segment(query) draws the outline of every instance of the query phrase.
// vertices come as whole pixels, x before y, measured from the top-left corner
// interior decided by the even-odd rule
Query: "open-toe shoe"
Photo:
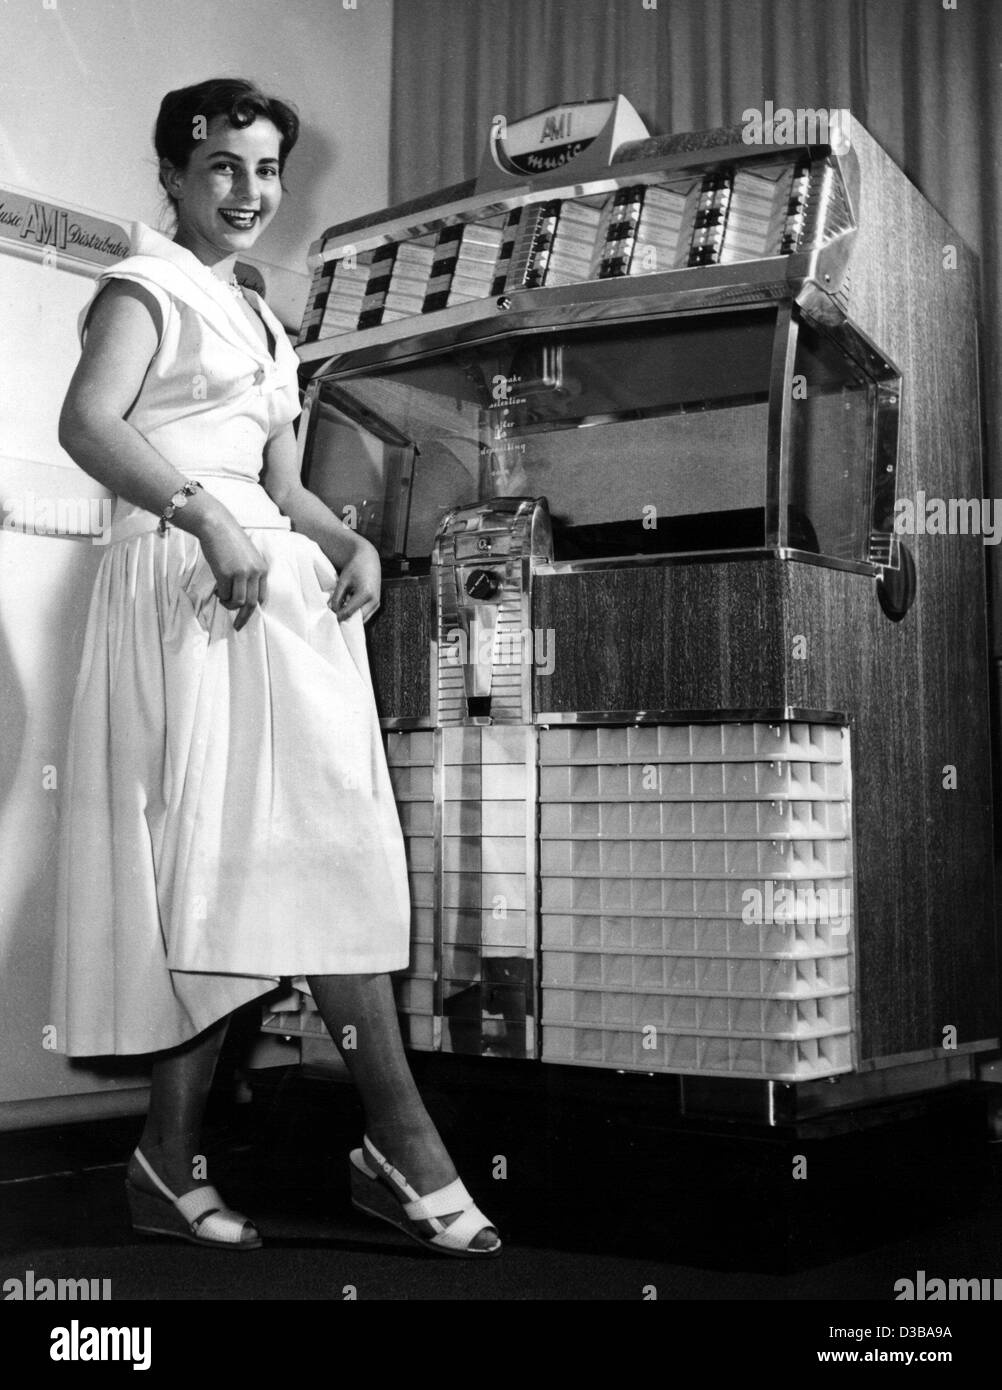
[[[241,1214],[227,1208],[215,1187],[207,1184],[177,1198],[159,1177],[140,1150],[136,1148],[134,1157],[158,1193],[149,1192],[127,1177],[126,1189],[133,1229],[142,1234],[172,1236],[205,1246],[222,1247],[232,1250],[250,1250],[262,1247],[261,1237],[251,1222]]]
[[[494,1256],[501,1252],[501,1242],[492,1223],[476,1206],[466,1187],[459,1178],[437,1191],[421,1197],[402,1174],[364,1137],[362,1148],[353,1150],[350,1155],[351,1197],[353,1205],[358,1209],[398,1227],[423,1246],[439,1253],[468,1258]],[[476,1236],[484,1231],[494,1232],[496,1244],[484,1250],[473,1245]],[[440,1218],[456,1213],[454,1221],[446,1222]]]

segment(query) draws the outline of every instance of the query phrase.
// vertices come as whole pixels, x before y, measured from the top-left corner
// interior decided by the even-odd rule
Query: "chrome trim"
[[[845,153],[836,154],[830,143],[766,142],[750,145],[744,141],[744,123],[703,131],[651,136],[647,140],[627,142],[614,151],[611,168],[626,170],[631,164],[639,174],[653,176],[647,181],[658,182],[657,175],[705,172],[711,166],[751,163],[774,164],[783,158],[795,163],[798,156],[806,154],[812,159],[833,158],[836,162],[852,207],[853,189],[858,187],[858,161],[851,145]],[[625,151],[639,150],[643,146],[656,151],[645,157],[634,157]],[[632,175],[624,180],[627,186],[635,181]]]
[[[450,725],[436,731],[434,759],[435,910],[436,1017],[440,1024],[439,1050],[467,1056],[493,1050],[491,1027],[497,1027],[498,1017],[487,1012],[492,959],[523,963],[502,986],[502,995],[520,997],[524,1019],[518,1044],[502,1046],[500,1054],[523,1059],[538,1056],[537,945],[538,921],[538,732],[532,725],[503,726],[505,737],[515,747],[495,764],[484,756],[483,740],[489,732],[476,726]],[[523,838],[521,868],[492,870],[478,851],[472,866],[461,859],[446,866],[445,795],[448,775],[462,768],[482,779],[487,766],[505,766],[522,774],[522,797],[525,809],[520,831],[511,838]],[[487,919],[492,910],[485,894],[484,879],[497,871],[522,881],[521,934],[506,924],[497,940]],[[460,943],[451,937],[449,945],[460,945],[471,963],[446,978],[444,888],[447,873],[459,878],[458,910],[476,918],[476,932]],[[455,804],[463,803],[471,812],[451,836],[485,847],[491,837],[484,831],[484,812],[489,803],[481,787],[477,794],[460,786]],[[460,993],[476,985],[481,993],[479,1024],[471,1014],[460,1015],[456,1029],[446,1010],[450,988],[458,987]],[[508,1004],[502,1004],[502,1039],[513,1022]]]
[[[316,376],[408,361],[411,356],[543,328],[554,328],[579,321],[594,323],[634,318],[650,320],[687,314],[705,313],[794,302],[809,310],[815,320],[835,327],[846,312],[811,277],[821,274],[815,263],[829,248],[809,254],[776,257],[579,282],[569,286],[511,289],[496,298],[489,297],[299,344],[296,348],[301,364]]]
[[[526,850],[525,873],[525,958],[531,963],[528,969],[525,996],[525,1057],[538,1060],[541,1052],[542,985],[541,980],[541,914],[539,908],[539,872],[538,857],[539,835],[539,729],[527,726],[524,753],[526,778],[525,791],[525,832]]]
[[[809,182],[802,239],[796,253],[804,257],[806,262],[802,268],[803,282],[800,296],[813,300],[819,313],[828,317],[838,317],[845,309],[847,272],[857,229],[845,172],[838,168],[838,159],[830,156],[812,160],[808,176]],[[848,157],[854,165],[855,181],[858,185],[858,165],[854,151],[850,150]]]
[[[863,1106],[873,1107],[874,1102],[932,1091],[974,1080],[974,1054],[952,1056],[889,1066],[882,1072],[846,1072],[792,1082],[706,1075],[679,1075],[682,1113],[691,1118],[720,1118],[730,1122],[760,1118],[770,1129],[809,1123]],[[851,1119],[854,1130],[866,1121],[857,1114]],[[876,1119],[880,1110],[871,1110]]]
[[[450,509],[438,528],[431,559],[432,639],[431,650],[432,722],[451,725],[530,724],[535,655],[534,635],[531,626],[531,588],[536,557],[547,558],[552,554],[550,521],[545,498],[507,497]],[[477,600],[468,593],[466,585],[471,575],[482,568],[498,585],[491,597]],[[443,654],[449,632],[456,632],[467,648],[453,661]],[[490,700],[490,714],[471,715],[469,700]],[[514,644],[518,645],[519,661],[513,661]],[[527,634],[530,650],[523,645]]]
[[[904,1067],[920,1065],[925,1063],[951,1061],[955,1056],[976,1054],[999,1049],[1000,1039],[996,1037],[965,1043],[960,1043],[948,1053],[943,1049],[922,1049],[911,1053],[897,1054],[884,1058],[869,1059],[858,1063],[855,1069],[858,1074],[863,1075]]]
[[[859,1070],[827,1078],[794,1083],[781,1093],[779,1124],[805,1122],[815,1117],[879,1101],[941,1089],[945,1086],[964,1083],[974,1079],[974,1053],[959,1053],[903,1063],[891,1061],[879,1071]]]
[[[848,811],[848,862],[845,873],[849,876],[853,917],[846,938],[850,962],[850,987],[852,1003],[852,1024],[850,1034],[850,1054],[854,1073],[858,1070],[860,1041],[862,1030],[860,995],[858,972],[858,913],[859,899],[856,866],[858,862],[853,770],[853,744],[849,727],[845,725],[842,729],[843,765],[845,778],[843,799]]]
[[[498,311],[495,299],[487,298],[302,345],[296,349],[303,365],[320,362],[311,371],[311,378],[394,364],[400,365],[425,354],[540,329],[634,318],[646,321],[688,314],[771,307],[794,296],[785,274],[786,256],[728,265],[684,268],[638,276],[624,276],[559,287],[513,290],[500,297],[512,303],[511,310]],[[759,273],[748,274],[751,266]]]
[[[538,726],[583,724],[629,726],[637,724],[672,724],[762,722],[806,722],[848,726],[851,717],[843,711],[806,709],[802,707],[776,707],[720,709],[577,711],[572,712],[540,711],[533,718]]]
[[[882,538],[887,540],[887,563],[891,564],[896,558],[894,523],[894,510],[897,488],[897,474],[900,446],[900,415],[903,384],[901,376],[877,382],[871,424],[873,443],[870,451],[873,467],[870,514],[870,558],[876,564],[882,563],[877,548]]]
[[[430,632],[429,653],[429,713],[427,717],[432,727],[440,727],[439,712],[439,596],[440,582],[433,568],[428,580],[428,592],[426,598],[429,605],[429,628]]]
[[[840,314],[836,323],[821,319],[804,306],[798,304],[799,313],[818,331],[828,336],[845,355],[853,359],[865,374],[877,383],[900,383],[901,371],[895,364],[863,330],[848,315]]]
[[[418,730],[433,730],[437,727],[429,715],[420,716],[386,716],[379,719],[380,727],[387,730],[405,731]]]
[[[846,560],[782,546],[773,548],[760,548],[741,550],[709,550],[598,558],[543,562],[535,568],[536,577],[596,570],[616,569],[710,562],[715,563],[773,559],[783,562],[805,563],[822,568],[838,569],[874,578],[880,573],[882,567],[874,562]]]
[[[547,509],[547,527],[549,526],[548,509],[545,499],[540,498],[521,530],[520,546],[522,553],[517,563],[519,572],[521,633],[530,633],[532,645],[528,661],[521,660],[519,672],[519,713],[523,721],[530,723],[533,703],[533,684],[535,668],[535,642],[531,624],[533,567],[531,545],[537,529],[535,510]],[[552,554],[552,544],[545,553]],[[525,652],[523,647],[521,654],[524,659]]]
[[[773,342],[770,376],[766,456],[765,545],[771,547],[782,545],[788,538],[789,523],[788,508],[790,485],[790,445],[792,429],[792,377],[798,337],[798,326],[790,304],[782,304],[779,309]]]
[[[445,837],[443,832],[445,779],[444,734],[442,728],[435,728],[433,735],[433,759],[432,782],[434,865],[433,890],[433,963],[435,974],[433,997],[434,1024],[433,1029],[434,1052],[442,1052],[445,1039],[444,1013],[445,997],[443,962],[443,898]]]

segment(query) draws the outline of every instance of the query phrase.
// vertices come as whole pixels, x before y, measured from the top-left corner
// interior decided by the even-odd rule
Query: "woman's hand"
[[[223,607],[229,610],[238,610],[233,630],[239,631],[246,624],[257,605],[265,602],[267,581],[267,564],[246,533],[228,513],[215,516],[206,524],[199,527],[197,533],[204,556],[216,579],[215,591]]]
[[[381,579],[381,567],[378,551],[364,538],[356,534],[352,557],[340,569],[338,581],[330,605],[340,621],[344,621],[357,611],[361,611],[363,622],[367,622],[378,610],[380,603]]]
[[[346,525],[314,494],[305,489],[300,481],[296,440],[290,424],[284,427],[269,440],[265,450],[264,486],[278,507],[293,523],[295,529],[317,545],[338,571],[338,580],[331,599],[331,607],[340,622],[359,611],[367,622],[379,608],[381,585],[381,566],[378,552],[370,542]]]

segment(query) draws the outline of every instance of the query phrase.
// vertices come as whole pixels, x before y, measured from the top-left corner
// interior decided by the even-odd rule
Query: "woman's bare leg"
[[[390,977],[386,974],[309,976],[308,982],[319,1011],[359,1091],[365,1115],[366,1133],[377,1149],[405,1176],[418,1193],[425,1195],[455,1180],[457,1172],[417,1090],[403,1047]],[[495,1245],[496,1237],[486,1230],[473,1240],[474,1247],[488,1249]]]
[[[139,1147],[161,1179],[178,1197],[211,1179],[204,1166],[204,1157],[201,1147],[201,1133],[204,1111],[220,1050],[224,1041],[229,1020],[225,1018],[189,1042],[162,1055],[153,1063],[150,1104]],[[142,1180],[142,1171],[133,1159],[128,1170],[133,1181]]]

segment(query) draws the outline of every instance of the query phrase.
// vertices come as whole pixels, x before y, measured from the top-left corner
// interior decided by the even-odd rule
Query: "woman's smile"
[[[249,230],[255,226],[260,214],[256,209],[248,210],[225,208],[219,209],[220,215],[229,225],[239,230]]]

